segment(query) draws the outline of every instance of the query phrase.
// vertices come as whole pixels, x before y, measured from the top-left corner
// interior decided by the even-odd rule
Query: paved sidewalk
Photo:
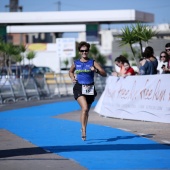
[[[80,141],[79,122],[80,111],[76,108],[74,111],[63,114],[53,114],[52,118],[49,123],[51,127],[55,126],[50,132],[47,120],[43,119],[48,119],[46,115],[48,112],[43,112],[50,103],[51,112],[56,110],[51,109],[56,102],[61,102],[61,107],[65,106],[69,108],[69,105],[64,105],[64,102],[69,102],[73,99],[71,95],[70,97],[56,98],[56,99],[32,102],[19,103],[8,105],[0,105],[0,116],[4,122],[0,122],[0,170],[32,170],[39,169],[44,170],[48,169],[57,170],[82,170],[87,169],[88,164],[93,164],[94,168],[89,168],[90,169],[125,169],[123,168],[117,168],[121,160],[117,162],[115,167],[105,160],[104,157],[100,156],[99,150],[101,150],[101,154],[105,153],[105,157],[112,152],[113,150],[119,159],[122,157],[122,161],[129,158],[123,158],[122,154],[119,158],[120,152],[126,152],[126,146],[132,146],[128,149],[129,154],[134,154],[137,152],[133,152],[134,148],[139,147],[134,143],[142,144],[141,147],[146,147],[143,151],[138,148],[141,153],[145,155],[145,151],[149,154],[149,147],[154,152],[153,154],[160,152],[162,154],[167,150],[166,155],[170,152],[170,146],[166,145],[159,145],[151,142],[154,141],[164,144],[170,143],[170,124],[136,121],[125,120],[101,117],[91,109],[90,112],[88,129],[87,134],[87,142]],[[27,110],[32,110],[36,113],[37,111],[41,110],[41,115],[38,114],[35,121],[27,114]],[[99,161],[88,163],[86,159],[91,157],[89,153],[98,152],[90,158]],[[150,154],[151,157],[150,164],[146,166],[150,167],[154,160]],[[31,119],[30,126],[22,124],[24,122],[29,122]],[[169,167],[163,169],[169,169],[170,165],[165,160],[165,164]],[[2,129],[1,124],[6,126],[9,129]],[[44,137],[44,133],[48,133],[49,139]],[[98,165],[101,160],[99,159],[103,159],[103,165]],[[155,169],[162,169],[163,165],[161,165]],[[111,134],[115,135],[115,137],[109,138]],[[37,129],[38,126],[42,126],[42,129]],[[142,169],[140,167],[132,169]],[[18,119],[22,119],[20,121],[16,122]],[[131,143],[128,144],[129,141],[134,141]],[[34,113],[30,113],[31,117]],[[42,121],[40,117],[38,117],[42,115]],[[113,128],[117,128],[112,132]],[[75,130],[74,135],[72,130]],[[76,155],[75,154],[79,155],[79,159]],[[52,121],[56,119],[57,122]],[[36,123],[37,119],[40,121]],[[58,128],[56,130],[56,123]],[[56,142],[53,138],[58,140]],[[60,146],[60,139],[62,143]],[[20,128],[21,124],[23,129]],[[63,130],[62,134],[59,133]],[[46,127],[44,123],[47,123]],[[120,151],[117,151],[118,147]],[[74,157],[71,160],[70,157]],[[129,170],[129,167],[125,168]],[[37,143],[38,145],[32,144]],[[143,145],[143,140],[145,145]],[[119,142],[123,141],[123,143]],[[101,126],[94,126],[99,125]],[[113,168],[106,168],[111,167]]]
[[[83,170],[87,169],[83,167],[73,160],[70,160],[45,150],[37,146],[32,144],[31,142],[27,141],[20,137],[12,133],[5,129],[0,129],[0,170],[48,170],[46,169],[53,170],[70,170],[70,168],[74,170]],[[66,97],[64,96],[60,98],[55,98],[44,100],[24,102],[20,102],[0,105],[0,115],[2,111],[6,111],[24,108],[38,106],[45,104],[72,100],[73,96]]]
[[[74,161],[72,160],[67,159],[55,154],[46,151],[39,147],[34,145],[28,141],[26,141],[23,139],[13,134],[6,130],[0,130],[0,170],[69,170],[70,168],[74,170],[82,170],[86,169],[84,168]]]

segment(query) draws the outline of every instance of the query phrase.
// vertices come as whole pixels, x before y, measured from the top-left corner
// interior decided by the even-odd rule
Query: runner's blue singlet
[[[74,61],[75,67],[76,68],[75,72],[77,75],[77,80],[79,84],[81,84],[85,85],[94,83],[94,72],[90,70],[92,69],[90,69],[93,65],[94,67],[94,60],[91,59],[86,62],[81,62],[80,60],[76,60]]]

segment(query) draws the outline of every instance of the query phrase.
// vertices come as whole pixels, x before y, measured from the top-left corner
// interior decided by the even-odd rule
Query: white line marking
[[[170,141],[164,140],[160,140],[164,143],[170,144]]]
[[[116,128],[124,131],[130,131],[132,130],[121,128]]]

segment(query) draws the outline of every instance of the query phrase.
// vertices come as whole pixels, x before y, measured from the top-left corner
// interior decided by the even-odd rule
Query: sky
[[[109,10],[128,9],[133,9],[145,12],[153,13],[155,16],[155,23],[153,24],[170,23],[170,16],[168,19],[168,17],[170,13],[170,0],[82,0],[31,0],[18,0],[19,2],[19,6],[23,6],[23,12],[42,11],[57,11],[58,9],[58,2],[60,2],[60,10],[62,11],[66,11],[97,10]],[[10,0],[0,0],[0,12],[6,12],[9,10],[4,5],[8,5]]]
[[[93,10],[110,10],[129,9],[133,9],[154,14],[155,18],[155,19],[154,23],[150,23],[150,25],[156,25],[166,23],[170,24],[170,17],[168,17],[170,14],[170,0],[82,0],[32,0],[18,0],[19,2],[19,6],[23,6],[23,12],[48,11],[55,11],[59,10],[64,11],[72,11]],[[0,0],[0,12],[8,12],[9,10],[8,8],[4,8],[6,7],[4,6],[9,4],[10,0]],[[125,25],[119,24],[111,24],[110,27],[112,29],[116,28],[120,29]],[[104,30],[106,26],[107,25],[103,25]]]

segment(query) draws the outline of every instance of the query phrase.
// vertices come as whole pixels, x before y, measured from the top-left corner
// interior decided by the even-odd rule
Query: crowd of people
[[[95,89],[94,77],[94,73],[96,73],[104,77],[108,76],[107,75],[105,71],[101,66],[101,65],[94,60],[90,58],[88,56],[90,48],[90,44],[86,42],[83,41],[79,43],[78,48],[80,59],[74,61],[69,71],[69,75],[74,85],[73,88],[73,92],[75,100],[77,101],[81,108],[80,120],[81,124],[81,129],[80,127],[82,141],[86,141],[86,133],[89,114],[89,111],[93,102],[94,102],[97,93]],[[120,72],[113,72],[112,75],[117,77],[122,76],[124,77],[138,74],[141,75],[149,75],[156,74],[159,72],[161,74],[166,73],[170,73],[170,43],[168,43],[165,47],[165,51],[160,52],[160,63],[154,55],[154,51],[152,47],[149,46],[145,48],[145,49],[142,55],[143,55],[139,62],[140,62],[139,74],[138,72],[137,74],[131,66],[127,58],[121,55],[115,59],[115,64],[120,68]]]
[[[127,58],[121,55],[115,59],[115,65],[119,67],[121,69],[117,72],[115,71],[111,74],[114,76],[120,77],[119,76],[125,77],[131,75],[146,75],[165,74],[170,74],[170,43],[167,43],[165,46],[165,50],[160,53],[159,59],[157,59],[154,55],[154,50],[151,46],[147,46],[142,54],[142,56],[139,60],[139,64],[140,64],[138,73],[137,71],[136,73],[132,67],[131,67]]]

